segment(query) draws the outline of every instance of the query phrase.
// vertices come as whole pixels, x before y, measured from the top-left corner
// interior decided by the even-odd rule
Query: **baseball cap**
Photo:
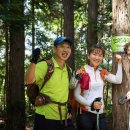
[[[56,38],[56,40],[54,42],[54,46],[58,45],[59,44],[64,42],[68,42],[70,45],[71,47],[72,43],[72,42],[70,38],[66,37],[60,37]]]

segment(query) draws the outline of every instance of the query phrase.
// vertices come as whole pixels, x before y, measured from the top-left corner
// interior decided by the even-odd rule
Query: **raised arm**
[[[35,82],[35,68],[36,64],[35,63],[31,63],[28,68],[25,74],[25,79],[24,79],[26,84],[33,84],[31,83]]]
[[[24,79],[26,84],[30,84],[34,82],[35,82],[35,70],[36,64],[40,56],[40,50],[41,49],[37,48],[33,50],[32,57],[30,61],[31,63],[28,68],[25,74],[25,79]]]
[[[117,71],[115,75],[110,73],[111,74],[105,75],[105,78],[108,82],[116,84],[121,84],[122,80],[122,66],[121,59],[122,59],[120,55],[117,54],[116,57],[116,61],[118,62]]]

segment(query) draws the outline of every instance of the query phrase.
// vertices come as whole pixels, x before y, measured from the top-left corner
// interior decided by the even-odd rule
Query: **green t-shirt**
[[[68,89],[69,83],[69,79],[66,65],[62,70],[57,63],[53,57],[52,60],[54,64],[54,71],[51,77],[46,83],[44,87],[41,91],[41,93],[43,93],[47,95],[54,101],[63,103],[67,101],[68,99],[69,87]],[[58,109],[58,105],[56,104],[51,103],[38,107],[36,107],[36,113],[40,114],[45,116],[46,119],[60,120],[60,117]],[[46,62],[44,61],[37,63],[36,66],[35,73],[36,83],[40,88],[42,85],[43,81],[47,71],[47,67],[48,67]],[[64,106],[62,106],[62,117],[63,121],[65,119],[66,111],[66,107]]]

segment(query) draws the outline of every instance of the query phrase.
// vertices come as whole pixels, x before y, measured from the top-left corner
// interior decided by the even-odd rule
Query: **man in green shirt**
[[[54,45],[53,50],[54,56],[52,57],[52,61],[54,65],[54,71],[50,79],[45,83],[44,87],[40,92],[48,96],[49,96],[52,101],[57,102],[63,104],[67,102],[68,101],[69,87],[69,77],[66,64],[65,62],[69,57],[71,53],[71,47],[72,43],[70,39],[66,37],[59,37],[54,41]],[[67,108],[66,105],[61,105],[59,111],[59,105],[56,103],[48,103],[41,106],[37,106],[36,108],[35,115],[34,130],[67,130],[67,126],[65,129],[64,125],[66,117],[67,112]],[[38,57],[31,59],[31,63],[25,75],[25,81],[28,85],[29,84],[36,82],[36,83],[39,87],[40,88],[41,87],[45,76],[47,72],[47,68],[48,68],[47,64],[45,61],[37,62]],[[68,129],[70,130],[74,130],[73,127],[71,128]],[[64,122],[63,124],[60,122]]]

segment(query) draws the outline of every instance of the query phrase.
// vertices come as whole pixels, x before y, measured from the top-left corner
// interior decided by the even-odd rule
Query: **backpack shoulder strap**
[[[54,66],[53,62],[51,58],[45,58],[40,61],[45,61],[47,64],[48,68],[46,74],[44,78],[44,81],[41,88],[40,87],[40,91],[44,86],[46,82],[50,79],[54,71]]]

